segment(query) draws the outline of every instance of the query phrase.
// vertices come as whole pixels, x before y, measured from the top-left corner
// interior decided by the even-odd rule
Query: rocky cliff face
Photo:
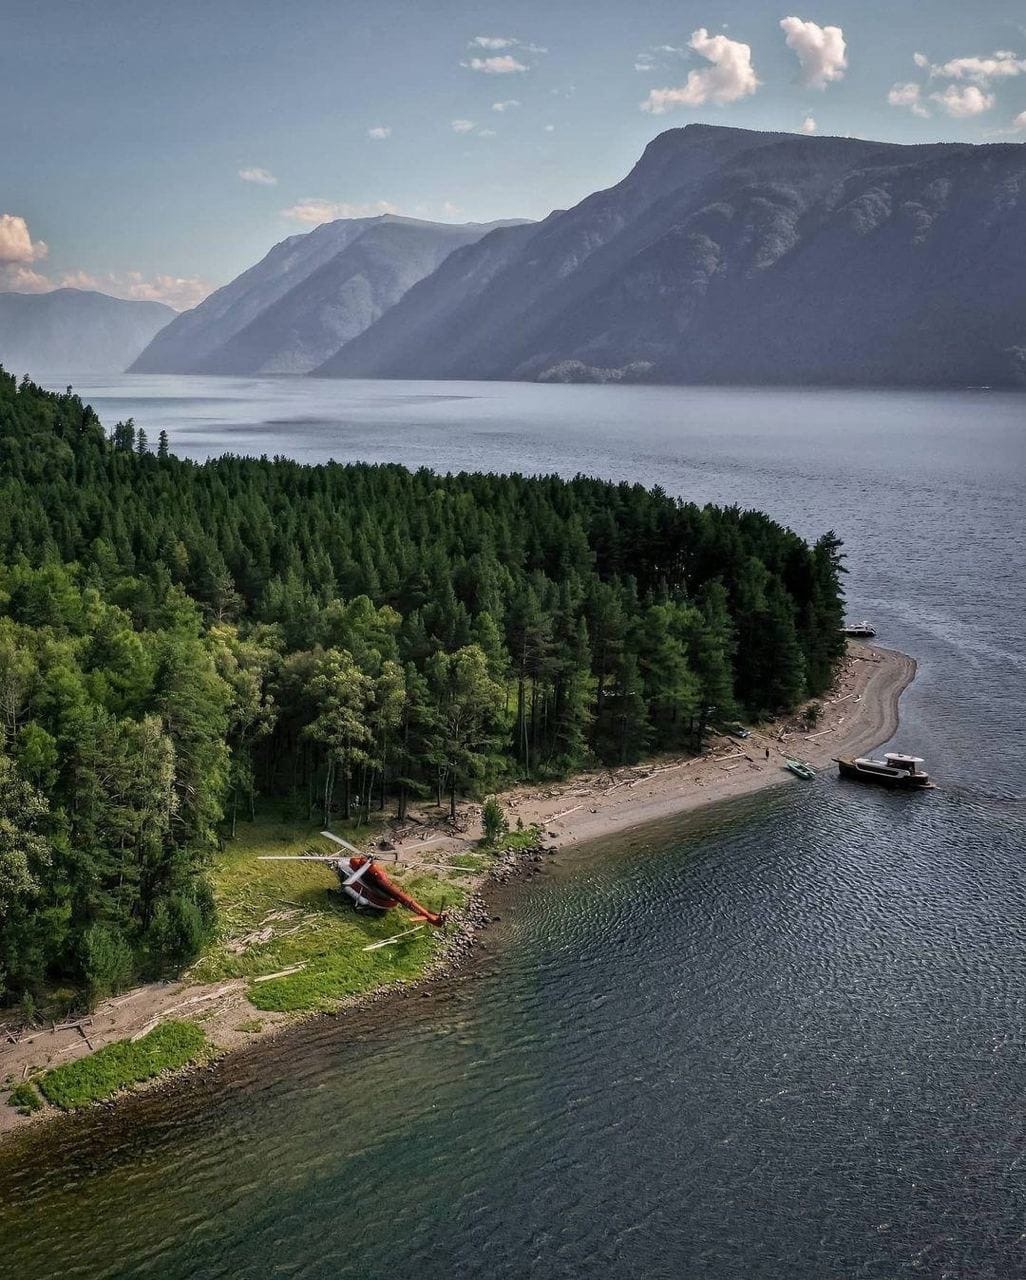
[[[660,134],[623,182],[537,224],[498,231],[455,253],[317,371],[328,376],[559,379],[952,385],[1026,384],[1026,147],[1017,144],[904,146],[697,126]]]
[[[73,289],[60,289],[44,294],[0,293],[0,364],[10,372],[20,375],[119,373],[124,371],[159,330],[175,317],[175,310],[161,303],[123,300],[95,292]]]
[[[175,321],[135,362],[134,372],[246,374],[308,372],[373,322],[419,280],[434,271],[453,250],[477,240],[496,224],[453,226],[385,215],[375,218],[340,220],[322,225],[306,235],[292,237],[273,248],[264,259]]]

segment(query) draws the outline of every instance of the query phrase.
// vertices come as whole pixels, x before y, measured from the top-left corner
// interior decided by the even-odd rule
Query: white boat
[[[905,789],[920,789],[934,787],[929,775],[923,768],[924,759],[900,753],[888,752],[882,760],[867,757],[847,758],[837,758],[840,776],[846,779],[873,783],[887,787]]]

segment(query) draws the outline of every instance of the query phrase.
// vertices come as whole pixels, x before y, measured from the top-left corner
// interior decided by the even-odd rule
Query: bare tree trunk
[[[334,767],[332,759],[329,756],[326,766],[323,805],[323,814],[324,824],[326,828],[330,827],[331,812],[330,805],[333,780],[332,776]]]

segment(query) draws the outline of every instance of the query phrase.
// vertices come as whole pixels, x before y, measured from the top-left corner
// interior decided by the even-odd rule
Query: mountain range
[[[622,182],[536,224],[499,230],[454,254],[316,371],[323,376],[359,377],[825,384],[1026,385],[1026,147],[1021,144],[903,146],[843,138],[811,137],[692,125],[660,134]]]
[[[93,291],[63,288],[42,294],[0,293],[0,364],[9,371],[37,378],[46,374],[121,373],[177,313],[160,302],[123,300]]]
[[[337,220],[279,243],[257,264],[170,324],[134,363],[132,372],[235,374],[304,374],[322,363],[399,301],[409,288],[436,269],[450,253],[477,240],[502,224],[440,224],[386,214],[371,218]]]
[[[622,181],[538,222],[452,226],[390,216],[336,221],[278,244],[261,262],[163,329],[133,365],[133,370],[184,373],[313,373],[326,377],[898,385],[1026,385],[1026,146],[1019,143],[899,145],[857,139],[793,135],[695,124],[658,135]]]

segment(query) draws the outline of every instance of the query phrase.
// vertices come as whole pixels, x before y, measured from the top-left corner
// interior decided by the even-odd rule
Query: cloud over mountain
[[[685,85],[674,88],[653,89],[641,105],[641,109],[659,115],[677,107],[694,107],[709,103],[724,105],[755,93],[760,83],[752,64],[752,51],[749,45],[721,34],[712,36],[705,27],[693,32],[688,46],[708,61],[709,66],[690,71]]]
[[[370,217],[383,214],[397,214],[398,210],[395,205],[388,201],[365,202],[329,201],[321,199],[307,198],[281,211],[281,216],[306,224],[315,225],[340,219],[348,219]]]
[[[28,292],[40,291],[51,287],[45,277],[36,272],[31,265],[47,257],[48,247],[42,240],[33,240],[26,219],[19,215],[4,213],[0,215],[0,288]]]
[[[823,27],[811,21],[805,21],[795,16],[782,18],[779,25],[785,33],[785,42],[795,53],[801,66],[802,82],[806,87],[823,90],[830,83],[842,78],[847,67],[846,44],[842,29],[836,25]]]

